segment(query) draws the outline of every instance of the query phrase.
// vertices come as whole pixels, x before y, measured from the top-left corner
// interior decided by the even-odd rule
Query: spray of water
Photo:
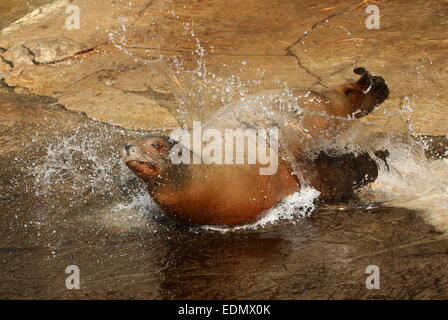
[[[255,223],[231,228],[211,226],[203,226],[202,229],[224,233],[241,230],[248,230],[250,229],[255,230],[259,228],[263,228],[281,221],[288,220],[294,222],[298,219],[307,218],[316,208],[315,201],[318,197],[320,193],[313,188],[305,187],[299,191],[285,198],[284,200],[265,212],[259,220]]]
[[[423,210],[426,218],[442,230],[448,231],[448,164],[446,159],[429,160],[424,157],[424,146],[413,140],[411,136],[413,129],[409,120],[412,115],[412,100],[405,97],[398,115],[390,115],[395,121],[382,126],[372,123],[361,123],[345,119],[348,129],[335,136],[327,131],[325,138],[312,145],[316,154],[323,149],[334,153],[351,151],[356,154],[366,152],[377,160],[380,170],[378,179],[372,184],[360,191],[360,197],[366,202],[385,202],[389,205]],[[196,67],[191,71],[187,71],[180,61],[174,57],[171,68],[166,62],[160,48],[155,48],[159,58],[156,60],[134,55],[126,46],[126,26],[121,26],[118,31],[106,31],[112,44],[124,54],[133,57],[135,61],[150,66],[162,76],[176,99],[178,107],[176,117],[185,126],[188,118],[199,113],[203,117],[203,106],[218,102],[222,105],[230,104],[216,113],[209,122],[209,125],[229,116],[229,112],[234,106],[230,102],[239,103],[240,107],[234,110],[239,112],[267,98],[260,95],[260,101],[246,100],[250,88],[261,84],[265,72],[260,69],[258,73],[259,78],[246,83],[234,75],[225,76],[208,71],[206,60],[207,52],[191,26],[187,22],[184,26],[185,34],[194,40],[195,48],[192,53],[195,57]],[[49,188],[59,184],[68,184],[74,191],[85,190],[115,194],[117,185],[126,185],[131,178],[129,170],[123,165],[118,154],[106,149],[100,142],[106,140],[105,136],[90,136],[80,131],[76,136],[62,138],[48,146],[42,163],[29,166],[30,172],[35,177],[36,195],[50,192]],[[267,226],[280,220],[293,220],[307,216],[315,209],[314,202],[319,193],[314,189],[306,187],[270,210],[255,224],[230,229],[210,227],[204,229],[225,232],[242,229],[254,229]],[[155,206],[142,185],[138,188],[128,188],[127,198],[113,207],[112,211],[117,212],[135,211],[143,215],[150,215]],[[284,84],[284,89],[277,92],[275,99],[281,99],[279,105],[288,113],[292,112],[300,115],[307,112],[291,98],[288,86]],[[375,157],[374,150],[388,150],[390,154],[386,162]],[[300,129],[305,138],[309,133],[305,126]],[[286,120],[278,118],[285,128],[289,125]],[[247,65],[247,61],[241,61],[241,69]],[[261,107],[260,112],[271,112]],[[273,81],[275,86],[279,86],[279,81]]]

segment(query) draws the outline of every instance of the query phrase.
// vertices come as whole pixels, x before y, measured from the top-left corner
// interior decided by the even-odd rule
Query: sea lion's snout
[[[125,155],[129,155],[130,151],[132,147],[132,145],[128,144],[127,143],[124,147],[124,153]]]
[[[125,144],[122,149],[121,152],[122,157],[125,162],[132,161],[130,160],[135,160],[138,158],[140,158],[138,152],[138,150],[134,145],[130,144]]]
[[[122,151],[122,157],[125,162],[128,162],[134,160],[144,162],[144,160],[142,156],[139,152],[138,148],[131,143],[128,143],[124,145]]]
[[[169,152],[173,144],[173,142],[167,138],[162,136],[148,136],[139,140],[126,143],[122,149],[122,157],[127,166],[137,174],[141,178],[144,180],[151,180],[157,177],[161,177],[167,170],[171,164],[169,157]]]

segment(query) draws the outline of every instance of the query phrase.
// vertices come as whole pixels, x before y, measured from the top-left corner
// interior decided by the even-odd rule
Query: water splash
[[[419,152],[409,147],[405,148],[389,148],[390,155],[387,161],[389,166],[382,165],[377,180],[364,191],[364,195],[369,194],[366,198],[366,200],[373,196],[376,200],[390,206],[403,207],[420,211],[425,220],[433,225],[440,231],[448,233],[448,159],[428,160],[420,149]]]
[[[135,194],[132,194],[128,201],[123,203],[123,202],[117,204],[113,207],[112,211],[116,212],[123,211],[133,211],[137,213],[142,216],[150,216],[154,210],[159,210],[158,206],[150,196],[145,188],[136,190]]]
[[[290,220],[293,224],[298,219],[309,217],[316,208],[315,202],[321,193],[314,188],[306,187],[287,197],[282,201],[270,209],[266,211],[262,217],[255,223],[246,225],[229,228],[227,227],[207,226],[203,226],[200,228],[209,231],[215,231],[223,233],[232,232],[240,230],[254,230],[278,223],[280,221]]]
[[[88,132],[84,126],[76,129],[74,133],[60,137],[55,141],[44,147],[44,155],[39,159],[29,164],[26,168],[30,175],[34,177],[35,192],[36,196],[51,195],[59,192],[63,189],[73,194],[81,194],[87,192],[94,194],[111,195],[128,180],[134,178],[122,162],[120,157],[119,148],[109,144],[111,133],[109,129],[99,132]]]

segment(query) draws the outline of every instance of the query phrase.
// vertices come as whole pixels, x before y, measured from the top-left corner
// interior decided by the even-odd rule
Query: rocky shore
[[[251,0],[247,1],[177,1],[155,0],[118,1],[56,0],[39,8],[3,29],[0,38],[0,78],[17,91],[34,93],[53,97],[70,110],[84,112],[91,118],[127,128],[148,130],[175,127],[189,117],[206,117],[227,103],[248,94],[266,89],[286,86],[320,88],[334,85],[353,78],[352,69],[356,66],[363,66],[384,77],[391,89],[391,96],[384,105],[365,120],[384,125],[395,115],[403,118],[416,134],[443,135],[448,134],[448,93],[446,87],[448,58],[447,1],[414,1],[411,6],[406,0],[378,2],[381,11],[380,28],[371,30],[366,27],[366,7],[371,1],[314,1],[300,2]],[[69,5],[79,7],[79,29],[68,29],[66,25],[70,15],[66,10]]]

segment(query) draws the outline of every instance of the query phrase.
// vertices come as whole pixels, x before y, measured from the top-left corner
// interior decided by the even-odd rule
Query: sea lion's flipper
[[[321,199],[327,201],[335,201],[345,200],[353,196],[355,190],[372,182],[378,177],[378,165],[375,160],[370,157],[368,153],[363,153],[356,155],[353,153],[347,153],[335,156],[332,156],[322,151],[315,160],[313,167],[316,174],[313,178],[312,185],[321,192]]]
[[[362,76],[356,83],[362,87],[363,94],[370,94],[375,96],[377,100],[376,100],[378,104],[382,103],[386,99],[387,99],[389,94],[389,90],[383,78],[379,76],[375,76],[370,73],[366,69],[362,67],[354,68],[354,73]]]
[[[359,118],[367,114],[373,110],[385,100],[389,95],[389,90],[384,79],[382,77],[373,75],[363,67],[358,67],[354,69],[354,73],[361,75],[360,79],[354,83],[348,83],[338,87],[337,90],[345,95],[351,105],[351,115],[354,117]]]

